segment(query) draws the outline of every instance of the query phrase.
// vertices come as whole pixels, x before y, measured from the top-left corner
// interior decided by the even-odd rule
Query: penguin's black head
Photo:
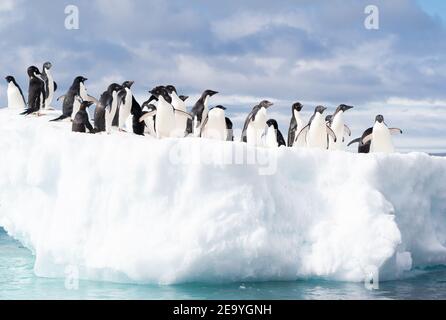
[[[122,85],[123,88],[127,88],[130,89],[134,83],[134,81],[125,81]]]
[[[27,72],[29,77],[33,77],[37,75],[37,76],[41,75],[41,74],[38,68],[34,66],[32,66],[28,68]]]
[[[315,113],[318,113],[323,114],[327,108],[323,106],[317,106],[315,110]]]
[[[326,122],[331,122],[333,118],[333,115],[327,115],[325,119]]]
[[[81,103],[81,107],[83,108],[87,108],[89,107],[94,103],[91,101],[84,101]]]
[[[117,91],[117,92],[121,90],[122,88],[122,86],[116,83],[114,83],[110,85],[107,90],[110,94],[111,93],[115,91]]]
[[[276,120],[272,119],[271,119],[267,121],[267,126],[269,127],[273,126],[271,127],[274,127],[275,130],[278,130],[278,124]]]
[[[303,109],[303,105],[301,103],[297,102],[298,103],[293,104],[292,109],[293,113],[295,111],[299,112]]]
[[[51,62],[45,62],[43,66],[44,69],[50,70],[52,67],[52,66]]]
[[[349,110],[354,108],[353,106],[349,106],[344,104],[341,104],[337,109],[338,112],[341,111],[345,112]]]
[[[227,108],[223,106],[219,105],[213,108],[217,109],[226,110],[227,110]]]
[[[5,80],[8,82],[6,83],[15,82],[15,80],[13,76],[7,76],[6,78],[5,76]]]
[[[207,90],[203,93],[203,97],[211,97],[219,93],[220,92],[218,92],[211,90]]]
[[[264,108],[267,109],[274,105],[273,103],[267,100],[263,100],[265,101],[262,101],[259,105],[260,108]]]
[[[184,96],[182,95],[178,97],[184,102],[189,99],[189,96]]]
[[[77,83],[83,83],[88,80],[88,79],[82,76],[79,76],[75,78],[74,82]]]
[[[380,115],[377,115],[375,121],[379,123],[383,123],[384,121],[384,116]]]
[[[150,91],[148,92],[150,93],[158,99],[161,95],[168,103],[170,103],[172,102],[172,98],[170,96],[168,92],[164,86],[159,86]]]
[[[175,87],[176,86],[170,85],[169,85],[165,87],[169,94],[172,94],[173,92],[177,93],[177,91]]]

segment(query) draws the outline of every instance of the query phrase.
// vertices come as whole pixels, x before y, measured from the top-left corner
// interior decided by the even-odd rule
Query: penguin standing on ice
[[[345,135],[351,136],[351,131],[347,125],[345,125],[344,118],[344,113],[354,107],[343,104],[342,103],[336,110],[335,114],[326,118],[328,120],[328,124],[335,134],[337,138],[336,143],[330,135],[329,138],[329,150],[343,150],[344,148]]]
[[[135,81],[125,81],[122,85],[122,89],[119,91],[118,96],[119,124],[118,126],[120,131],[126,131],[126,124],[131,114],[131,110],[133,101],[133,94],[131,88]]]
[[[265,100],[258,105],[256,105],[248,116],[245,121],[244,126],[242,133],[242,142],[248,143],[248,145],[257,146],[262,146],[262,137],[265,131],[267,124],[267,109],[274,105],[273,103]]]
[[[168,85],[166,88],[172,100],[172,106],[177,110],[184,112],[185,113],[177,112],[175,114],[175,129],[174,136],[179,137],[183,137],[186,135],[186,131],[188,118],[185,114],[187,111],[185,102],[187,98],[183,100],[182,97],[185,98],[184,96],[178,96],[177,89],[172,85]]]
[[[337,140],[336,136],[332,129],[327,125],[326,120],[323,114],[327,108],[321,106],[317,106],[315,111],[307,126],[304,127],[300,132],[297,138],[298,140],[302,136],[305,140],[308,147],[311,148],[317,148],[325,150],[328,149],[328,139],[327,135],[331,136],[331,137],[335,143]]]
[[[56,119],[50,120],[54,122],[56,121],[60,121],[74,117],[76,114],[73,115],[73,110],[75,101],[75,97],[78,96],[84,101],[89,101],[98,103],[96,99],[88,95],[85,85],[85,83],[88,79],[82,76],[77,76],[74,80],[70,88],[66,94],[58,98],[58,100],[63,100],[62,115]]]
[[[286,146],[286,143],[283,136],[278,127],[278,124],[276,120],[272,119],[271,119],[267,121],[267,125],[268,127],[266,135],[266,146],[272,148],[277,148],[282,146]]]
[[[87,128],[89,132],[90,133],[95,133],[94,129],[89,120],[89,116],[86,110],[89,107],[94,103],[91,101],[83,101],[80,106],[79,110],[76,114],[73,121],[72,126],[72,131],[75,132],[86,133]]]
[[[227,131],[225,112],[226,108],[220,105],[209,110],[207,118],[204,121],[202,127],[202,137],[204,138],[217,140],[226,141],[228,136]]]
[[[119,84],[113,83],[107,89],[101,96],[95,110],[94,118],[95,130],[97,132],[105,132],[110,133],[112,125],[113,119],[116,113],[118,102],[118,92],[123,88]]]
[[[153,117],[154,114],[156,114],[156,110],[144,111],[143,110],[141,106],[137,101],[133,95],[132,100],[132,105],[131,109],[132,119],[132,123],[133,133],[137,135],[141,135],[144,136],[146,125],[145,120],[149,118]]]
[[[5,78],[8,84],[7,91],[8,104],[8,108],[24,110],[26,107],[26,102],[22,91],[20,87],[13,76],[7,76]]]
[[[300,139],[299,141],[296,139],[299,133],[304,127],[305,125],[303,120],[302,120],[300,112],[302,111],[303,107],[304,106],[300,103],[298,102],[292,105],[292,115],[290,123],[290,125],[288,133],[288,146],[291,147],[295,146],[298,147],[302,147],[306,144],[305,143],[304,139]]]
[[[212,90],[207,90],[203,92],[203,93],[192,109],[191,113],[193,120],[188,123],[187,130],[189,134],[193,134],[196,137],[200,137],[202,128],[202,124],[207,117],[209,110],[208,106],[210,97],[211,97],[219,93]]]
[[[47,62],[43,65],[42,78],[45,83],[45,109],[50,110],[52,109],[51,105],[53,101],[55,91],[57,90],[57,85],[53,78],[52,74],[50,70],[52,68],[52,64],[49,62]]]
[[[378,115],[375,119],[375,123],[373,127],[366,130],[361,138],[354,140],[348,144],[350,145],[355,143],[359,143],[359,147],[363,149],[358,151],[365,151],[368,144],[370,147],[369,152],[374,153],[380,152],[385,153],[391,153],[395,152],[395,150],[391,136],[393,134],[403,134],[402,130],[398,128],[389,128],[386,124],[382,115]],[[359,152],[364,153],[366,152]]]
[[[29,78],[28,104],[28,109],[21,114],[23,115],[27,115],[35,113],[40,116],[40,111],[44,106],[44,97],[45,91],[44,82],[41,77],[41,74],[38,68],[34,66],[30,66],[27,71]]]
[[[175,129],[175,115],[174,108],[171,104],[172,100],[165,87],[159,86],[149,92],[158,100],[157,106],[155,128],[156,132],[156,136],[158,139],[167,138],[171,137]]]

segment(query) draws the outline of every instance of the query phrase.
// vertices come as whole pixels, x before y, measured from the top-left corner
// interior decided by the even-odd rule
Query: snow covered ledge
[[[63,277],[68,266],[78,268],[81,278],[125,282],[150,283],[174,283],[198,281],[213,281],[294,280],[298,278],[318,277],[346,281],[362,281],[372,267],[379,267],[381,280],[401,277],[406,269],[446,263],[446,159],[419,153],[384,155],[362,155],[340,152],[283,149],[277,150],[257,149],[257,161],[250,161],[248,146],[240,143],[227,143],[196,139],[158,140],[126,134],[94,135],[70,133],[70,123],[49,124],[48,117],[20,117],[8,110],[0,109],[0,226],[30,249],[36,256],[35,271],[38,276]]]

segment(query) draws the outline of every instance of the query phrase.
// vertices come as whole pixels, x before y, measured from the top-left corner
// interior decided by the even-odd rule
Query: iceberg
[[[446,264],[446,158],[434,157],[423,153],[395,154],[359,154],[288,148],[271,149],[250,147],[245,144],[192,138],[159,140],[122,133],[95,135],[72,133],[70,122],[48,123],[52,115],[40,117],[21,117],[14,110],[0,109],[0,226],[35,254],[35,275],[43,277],[65,277],[68,270],[75,268],[82,279],[148,284],[172,284],[192,282],[279,281],[314,278],[355,282],[364,281],[371,269],[376,268],[381,279],[397,279],[413,269]]]

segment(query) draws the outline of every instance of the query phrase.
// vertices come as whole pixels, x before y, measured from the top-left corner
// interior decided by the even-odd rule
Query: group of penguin
[[[63,103],[62,116],[50,121],[72,121],[72,132],[106,133],[111,134],[113,127],[124,132],[130,131],[138,135],[150,135],[158,139],[175,137],[180,138],[189,136],[226,141],[234,141],[233,123],[225,114],[226,108],[220,105],[209,109],[209,99],[219,93],[212,90],[205,90],[190,112],[187,111],[186,103],[188,96],[179,95],[177,89],[172,85],[158,86],[149,91],[150,98],[141,105],[135,98],[132,92],[133,81],[127,81],[121,84],[113,83],[102,94],[98,100],[88,94],[85,84],[88,78],[77,76],[67,93],[57,99]],[[354,107],[341,104],[332,115],[324,116],[326,108],[318,105],[308,123],[303,120],[301,114],[303,107],[301,103],[293,104],[287,142],[279,130],[277,120],[267,118],[268,109],[274,105],[266,99],[254,107],[245,120],[241,140],[249,145],[275,148],[283,146],[294,147],[304,147],[335,150],[342,150],[345,145],[345,137],[352,133],[344,121],[344,113]],[[51,72],[52,64],[46,61],[41,72],[34,66],[28,67],[29,86],[27,103],[22,91],[13,76],[6,76],[8,103],[8,108],[23,109],[22,115],[42,115],[48,110],[55,110],[51,107],[57,87]],[[394,152],[391,134],[403,134],[400,129],[387,127],[383,115],[377,115],[374,126],[366,130],[361,137],[351,141],[348,146],[358,143],[358,153],[382,152],[389,153]],[[93,124],[91,124],[87,110],[92,104],[96,105]]]

